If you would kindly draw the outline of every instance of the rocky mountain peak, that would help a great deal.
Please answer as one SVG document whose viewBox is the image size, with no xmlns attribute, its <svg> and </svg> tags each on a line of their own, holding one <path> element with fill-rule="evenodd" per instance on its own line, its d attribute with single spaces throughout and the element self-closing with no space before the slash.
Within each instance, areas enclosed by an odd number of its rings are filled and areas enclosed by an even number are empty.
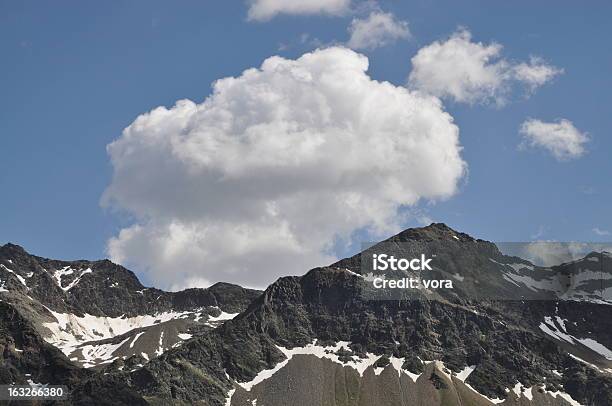
<svg viewBox="0 0 612 406">
<path fill-rule="evenodd" d="M 15 244 L 9 242 L 4 245 L 0 246 L 0 259 L 13 257 L 17 257 L 25 255 L 28 255 L 24 248 L 19 245 Z"/>
<path fill-rule="evenodd" d="M 467 234 L 455 230 L 443 223 L 431 223 L 430 225 L 423 227 L 406 229 L 395 236 L 391 238 L 403 241 L 411 240 L 424 241 L 443 240 L 456 241 L 462 241 L 466 242 L 471 241 L 476 241 L 474 238 Z"/>
</svg>

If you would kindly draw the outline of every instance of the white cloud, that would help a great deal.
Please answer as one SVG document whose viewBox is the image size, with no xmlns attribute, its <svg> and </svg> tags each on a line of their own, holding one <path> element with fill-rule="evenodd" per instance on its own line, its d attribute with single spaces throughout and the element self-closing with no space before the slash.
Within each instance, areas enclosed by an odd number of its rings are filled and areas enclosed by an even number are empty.
<svg viewBox="0 0 612 406">
<path fill-rule="evenodd" d="M 610 232 L 608 230 L 604 230 L 597 227 L 596 227 L 592 229 L 593 232 L 599 236 L 606 236 L 610 235 Z"/>
<path fill-rule="evenodd" d="M 530 59 L 529 63 L 522 62 L 513 68 L 515 78 L 520 81 L 525 83 L 529 88 L 532 93 L 534 91 L 539 87 L 552 80 L 554 77 L 563 73 L 563 69 L 557 68 L 548 64 L 541 58 L 533 56 Z"/>
<path fill-rule="evenodd" d="M 582 258 L 591 251 L 594 251 L 596 246 L 592 244 L 573 242 L 537 241 L 524 245 L 521 251 L 520 257 L 526 259 L 539 266 L 553 266 L 568 262 Z"/>
<path fill-rule="evenodd" d="M 569 120 L 563 119 L 553 122 L 545 122 L 535 119 L 528 119 L 520 126 L 520 132 L 523 136 L 523 141 L 520 147 L 539 147 L 548 150 L 558 160 L 562 161 L 581 157 L 586 151 L 584 145 L 588 142 L 589 138 L 586 133 L 580 132 Z"/>
<path fill-rule="evenodd" d="M 115 261 L 149 271 L 151 280 L 164 287 L 188 285 L 191 279 L 204 283 L 222 280 L 253 286 L 264 286 L 279 276 L 302 273 L 315 266 L 327 264 L 334 259 L 327 253 L 338 240 L 347 242 L 356 230 L 368 230 L 374 235 L 396 231 L 401 220 L 398 211 L 402 205 L 413 205 L 421 199 L 436 200 L 453 196 L 467 167 L 460 154 L 458 129 L 437 98 L 413 92 L 403 87 L 373 80 L 367 75 L 368 58 L 348 49 L 337 47 L 310 52 L 295 60 L 271 56 L 258 68 L 248 69 L 239 76 L 216 80 L 212 94 L 199 104 L 184 99 L 171 108 L 160 107 L 140 116 L 107 148 L 115 173 L 102 201 L 134 214 L 138 221 L 109 241 L 108 251 Z"/>
<path fill-rule="evenodd" d="M 248 19 L 258 21 L 266 21 L 280 14 L 297 15 L 312 15 L 316 14 L 341 15 L 348 11 L 350 4 L 350 0 L 251 0 L 248 12 Z"/>
<path fill-rule="evenodd" d="M 612 247 L 607 243 L 562 242 L 541 240 L 528 243 L 522 246 L 518 246 L 519 251 L 514 254 L 528 260 L 536 265 L 548 267 L 562 264 L 581 259 L 585 257 L 590 253 L 612 252 Z"/>
<path fill-rule="evenodd" d="M 372 49 L 384 46 L 399 39 L 405 39 L 410 37 L 410 33 L 407 21 L 401 21 L 396 19 L 393 14 L 380 11 L 373 11 L 366 19 L 353 19 L 349 28 L 350 38 L 347 44 L 350 48 L 357 49 Z"/>
<path fill-rule="evenodd" d="M 488 103 L 493 102 L 498 105 L 504 105 L 513 83 L 522 83 L 532 91 L 563 71 L 547 64 L 538 58 L 533 56 L 528 63 L 513 64 L 501 57 L 502 45 L 495 43 L 486 44 L 472 41 L 471 33 L 462 28 L 445 41 L 437 41 L 420 49 L 412 59 L 413 68 L 409 78 L 409 85 L 413 88 L 441 97 L 464 103 Z"/>
</svg>

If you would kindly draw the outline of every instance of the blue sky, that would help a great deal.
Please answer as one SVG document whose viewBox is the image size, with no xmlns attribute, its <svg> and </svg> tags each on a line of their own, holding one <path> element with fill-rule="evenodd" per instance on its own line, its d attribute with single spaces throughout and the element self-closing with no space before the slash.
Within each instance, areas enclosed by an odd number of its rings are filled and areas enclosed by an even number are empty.
<svg viewBox="0 0 612 406">
<path fill-rule="evenodd" d="M 354 16 L 280 15 L 266 22 L 247 21 L 247 5 L 242 2 L 183 1 L 76 2 L 1 2 L 0 7 L 0 89 L 0 191 L 0 243 L 12 241 L 39 255 L 66 259 L 106 257 L 106 242 L 134 220 L 127 213 L 100 206 L 101 195 L 111 182 L 112 168 L 105 148 L 140 114 L 161 105 L 169 107 L 182 98 L 202 103 L 216 79 L 236 75 L 275 54 L 294 59 L 318 45 L 347 42 L 347 28 Z M 480 238 L 497 241 L 528 241 L 532 239 L 598 241 L 611 239 L 592 230 L 612 230 L 610 174 L 612 82 L 611 26 L 612 4 L 594 1 L 586 8 L 575 2 L 416 1 L 412 2 L 379 2 L 379 8 L 408 23 L 412 37 L 374 50 L 361 51 L 370 58 L 369 76 L 403 86 L 411 70 L 411 59 L 418 50 L 436 40 L 444 40 L 461 26 L 469 28 L 474 41 L 501 43 L 507 61 L 523 61 L 536 54 L 565 72 L 527 98 L 516 91 L 504 107 L 443 101 L 459 128 L 463 159 L 468 163 L 469 173 L 454 196 L 443 202 L 418 204 L 417 212 Z M 520 150 L 519 125 L 529 117 L 549 122 L 563 117 L 590 136 L 584 156 L 561 163 L 543 149 Z M 419 219 L 411 217 L 404 226 L 419 225 Z"/>
</svg>

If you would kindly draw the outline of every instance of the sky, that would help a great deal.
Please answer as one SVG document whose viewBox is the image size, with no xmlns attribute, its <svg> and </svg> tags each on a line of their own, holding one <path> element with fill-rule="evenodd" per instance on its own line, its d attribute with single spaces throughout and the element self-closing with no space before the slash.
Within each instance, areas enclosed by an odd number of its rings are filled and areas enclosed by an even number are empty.
<svg viewBox="0 0 612 406">
<path fill-rule="evenodd" d="M 207 285 L 222 280 L 260 287 L 285 274 L 298 274 L 342 256 L 355 253 L 361 242 L 386 237 L 401 229 L 437 221 L 489 241 L 609 241 L 612 230 L 610 178 L 612 59 L 609 1 L 591 2 L 588 8 L 571 1 L 514 2 L 464 1 L 365 2 L 344 0 L 306 0 L 301 2 L 260 1 L 205 1 L 23 2 L 0 1 L 0 214 L 0 243 L 15 242 L 38 256 L 67 259 L 110 257 L 134 270 L 146 283 L 169 289 Z"/>
</svg>

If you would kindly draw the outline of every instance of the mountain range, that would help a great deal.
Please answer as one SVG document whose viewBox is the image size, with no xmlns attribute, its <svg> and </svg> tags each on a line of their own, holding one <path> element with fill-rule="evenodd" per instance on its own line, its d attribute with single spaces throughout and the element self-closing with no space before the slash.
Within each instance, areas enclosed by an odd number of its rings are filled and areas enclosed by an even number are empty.
<svg viewBox="0 0 612 406">
<path fill-rule="evenodd" d="M 109 261 L 59 261 L 38 257 L 11 243 L 0 247 L 0 384 L 67 385 L 71 397 L 57 404 L 147 404 L 156 405 L 275 406 L 516 405 L 612 405 L 612 256 L 605 252 L 592 252 L 579 259 L 550 267 L 538 266 L 525 259 L 503 254 L 495 244 L 456 231 L 441 223 L 421 228 L 408 229 L 357 254 L 298 276 L 282 277 L 262 292 L 220 282 L 208 288 L 169 292 L 143 286 L 132 272 Z M 375 292 L 371 288 L 372 273 L 366 260 L 377 250 L 393 251 L 405 257 L 434 256 L 433 269 L 419 275 L 386 273 L 384 277 L 406 276 L 454 281 L 453 289 L 419 289 L 409 292 Z"/>
</svg>

